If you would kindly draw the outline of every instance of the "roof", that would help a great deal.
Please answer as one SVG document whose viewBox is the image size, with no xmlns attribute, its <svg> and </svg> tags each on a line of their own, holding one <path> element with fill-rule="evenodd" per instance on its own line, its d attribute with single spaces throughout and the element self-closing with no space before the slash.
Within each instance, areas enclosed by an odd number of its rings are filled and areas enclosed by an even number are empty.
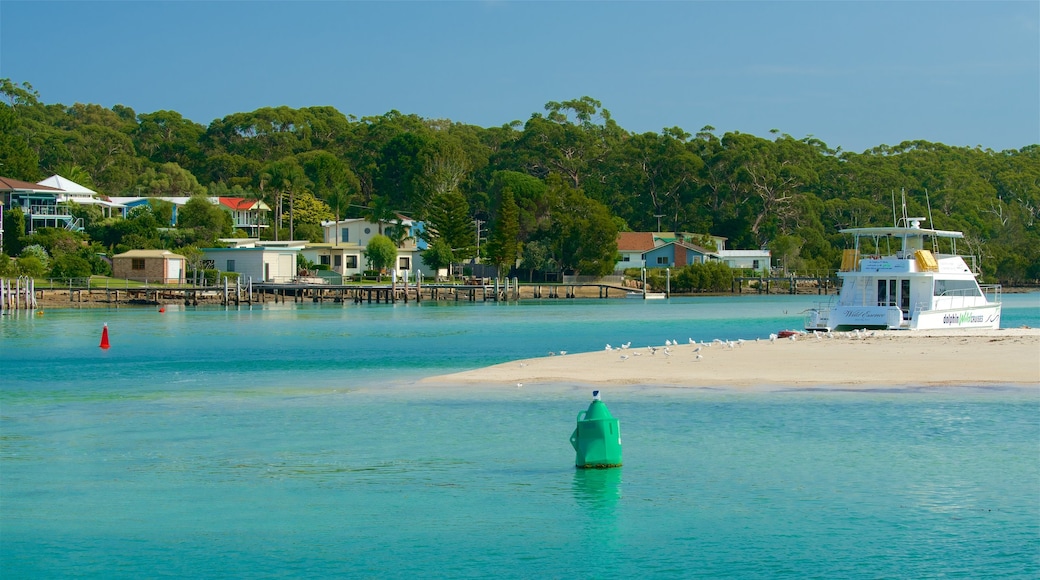
<svg viewBox="0 0 1040 580">
<path fill-rule="evenodd" d="M 57 188 L 47 186 L 4 177 L 0 177 L 0 190 L 12 191 L 17 190 L 22 190 L 48 192 L 62 192 L 62 190 Z"/>
<path fill-rule="evenodd" d="M 113 259 L 118 258 L 162 258 L 187 259 L 183 256 L 172 252 L 168 250 L 163 250 L 151 249 L 149 250 L 142 249 L 138 250 L 132 250 L 119 254 L 113 256 Z"/>
<path fill-rule="evenodd" d="M 671 241 L 659 247 L 663 248 L 671 245 L 674 246 L 681 246 L 689 250 L 692 250 L 703 255 L 718 256 L 718 252 L 687 242 L 682 242 L 677 240 L 675 241 Z"/>
<path fill-rule="evenodd" d="M 618 234 L 617 242 L 618 252 L 644 252 L 655 247 L 653 232 L 622 232 Z"/>
<path fill-rule="evenodd" d="M 218 197 L 219 204 L 234 210 L 240 211 L 255 210 L 271 210 L 264 202 L 260 200 L 237 197 Z"/>
<path fill-rule="evenodd" d="M 59 175 L 53 175 L 37 184 L 59 189 L 67 193 L 74 194 L 91 196 L 96 194 L 96 192 L 88 188 Z"/>
</svg>

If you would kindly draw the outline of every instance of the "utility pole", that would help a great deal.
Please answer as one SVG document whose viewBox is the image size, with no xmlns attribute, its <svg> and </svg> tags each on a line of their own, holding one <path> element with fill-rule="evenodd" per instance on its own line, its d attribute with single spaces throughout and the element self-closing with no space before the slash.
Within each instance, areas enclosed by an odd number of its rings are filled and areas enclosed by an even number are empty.
<svg viewBox="0 0 1040 580">
<path fill-rule="evenodd" d="M 476 254 L 475 263 L 480 263 L 480 252 L 481 230 L 481 226 L 485 223 L 483 220 L 475 219 L 474 221 L 476 228 Z"/>
</svg>

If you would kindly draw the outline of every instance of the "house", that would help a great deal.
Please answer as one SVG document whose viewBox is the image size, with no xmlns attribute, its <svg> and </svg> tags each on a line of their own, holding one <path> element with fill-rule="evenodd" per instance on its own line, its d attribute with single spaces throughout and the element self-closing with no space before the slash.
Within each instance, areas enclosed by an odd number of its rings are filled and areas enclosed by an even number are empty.
<svg viewBox="0 0 1040 580">
<path fill-rule="evenodd" d="M 255 282 L 289 283 L 297 277 L 297 258 L 307 243 L 303 241 L 261 241 L 255 238 L 235 238 L 219 240 L 224 243 L 229 243 L 232 247 L 222 248 L 202 248 L 204 263 L 206 268 L 239 274 L 241 280 L 250 279 Z"/>
<path fill-rule="evenodd" d="M 423 224 L 400 215 L 397 221 L 378 224 L 359 218 L 323 222 L 324 236 L 324 243 L 308 244 L 303 251 L 304 257 L 317 264 L 329 266 L 330 270 L 344 276 L 361 274 L 370 267 L 363 253 L 371 239 L 382 231 L 384 235 L 392 228 L 404 228 L 399 234 L 404 237 L 398 245 L 397 262 L 394 271 L 400 276 L 414 277 L 416 272 L 421 272 L 423 276 L 436 276 L 435 272 L 421 262 L 421 252 L 427 248 L 427 243 L 418 236 L 423 230 Z"/>
<path fill-rule="evenodd" d="M 270 227 L 267 215 L 272 209 L 261 200 L 236 197 L 217 197 L 209 200 L 216 199 L 220 207 L 231 214 L 234 228 L 245 230 L 249 236 L 259 238 L 262 231 Z"/>
<path fill-rule="evenodd" d="M 26 234 L 31 234 L 42 227 L 58 227 L 76 231 L 83 228 L 72 215 L 67 205 L 63 200 L 64 191 L 57 188 L 4 177 L 0 177 L 0 202 L 7 212 L 14 208 L 19 208 L 25 216 Z"/>
<path fill-rule="evenodd" d="M 124 210 L 123 205 L 98 197 L 97 192 L 59 175 L 53 175 L 37 184 L 60 189 L 64 193 L 59 199 L 59 203 L 63 202 L 81 205 L 92 205 L 100 208 L 105 217 L 111 217 L 114 210 L 120 213 Z"/>
<path fill-rule="evenodd" d="M 656 247 L 644 253 L 644 258 L 647 268 L 679 268 L 698 263 L 702 263 L 719 259 L 718 253 L 691 243 L 675 240 Z"/>
<path fill-rule="evenodd" d="M 771 254 L 770 250 L 724 250 L 719 253 L 719 259 L 728 265 L 731 269 L 750 270 L 754 270 L 763 274 L 768 274 L 771 266 Z"/>
<path fill-rule="evenodd" d="M 645 254 L 649 251 L 677 241 L 688 243 L 710 252 L 714 252 L 725 248 L 726 238 L 707 234 L 701 235 L 684 232 L 620 232 L 617 239 L 618 251 L 620 257 L 614 271 L 622 271 L 627 268 L 660 267 L 658 263 L 651 263 L 646 260 Z M 665 255 L 657 252 L 654 257 L 655 261 Z M 670 250 L 665 254 L 673 255 L 674 251 Z"/>
<path fill-rule="evenodd" d="M 172 216 L 169 226 L 175 226 L 177 221 L 178 209 L 187 203 L 192 198 L 185 196 L 169 196 L 165 197 L 157 196 L 112 196 L 108 198 L 113 202 L 122 206 L 122 214 L 124 218 L 128 217 L 130 211 L 137 207 L 146 206 L 152 203 L 152 201 L 164 201 L 172 204 Z"/>
<path fill-rule="evenodd" d="M 137 281 L 170 284 L 185 283 L 186 260 L 184 256 L 165 250 L 131 250 L 112 257 L 112 263 L 113 277 Z"/>
<path fill-rule="evenodd" d="M 646 252 L 656 247 L 654 236 L 653 232 L 622 232 L 618 234 L 617 243 L 620 258 L 615 267 L 615 271 L 622 271 L 627 268 L 641 268 L 646 267 L 644 256 Z"/>
<path fill-rule="evenodd" d="M 755 270 L 765 274 L 769 272 L 771 263 L 771 255 L 769 250 L 730 250 L 726 248 L 727 238 L 708 234 L 695 234 L 687 232 L 623 232 L 618 235 L 618 251 L 621 257 L 615 268 L 618 271 L 630 268 L 644 267 L 648 268 L 679 267 L 711 260 L 721 261 L 734 269 Z"/>
</svg>

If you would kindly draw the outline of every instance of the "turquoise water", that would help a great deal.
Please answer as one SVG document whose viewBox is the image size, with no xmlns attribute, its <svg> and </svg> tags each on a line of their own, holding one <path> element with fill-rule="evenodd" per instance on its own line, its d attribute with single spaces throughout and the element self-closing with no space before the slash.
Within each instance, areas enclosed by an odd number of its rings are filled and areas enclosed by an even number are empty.
<svg viewBox="0 0 1040 580">
<path fill-rule="evenodd" d="M 43 316 L 13 315 L 0 318 L 0 565 L 4 577 L 590 577 L 1040 577 L 1040 390 L 1015 388 L 724 391 L 639 387 L 602 389 L 625 434 L 625 467 L 609 471 L 577 472 L 568 440 L 576 413 L 588 406 L 589 388 L 578 384 L 431 389 L 415 384 L 418 378 L 553 352 L 600 350 L 605 343 L 661 344 L 667 339 L 753 338 L 798 325 L 812 298 L 755 296 L 641 301 L 560 300 L 514 304 L 284 305 L 234 309 L 47 310 Z M 1004 326 L 1040 326 L 1040 294 L 1005 295 Z M 112 349 L 98 350 L 101 325 L 108 322 Z"/>
</svg>

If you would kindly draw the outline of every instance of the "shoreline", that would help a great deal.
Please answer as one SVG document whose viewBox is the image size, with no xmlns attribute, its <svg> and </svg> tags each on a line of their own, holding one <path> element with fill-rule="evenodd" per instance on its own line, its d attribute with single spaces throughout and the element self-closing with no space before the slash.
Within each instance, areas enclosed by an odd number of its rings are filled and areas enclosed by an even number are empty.
<svg viewBox="0 0 1040 580">
<path fill-rule="evenodd" d="M 729 341 L 649 347 L 645 346 L 517 360 L 478 369 L 424 378 L 419 383 L 428 386 L 488 385 L 514 388 L 551 383 L 565 383 L 592 386 L 645 386 L 747 390 L 782 387 L 810 388 L 957 387 L 1013 386 L 1040 388 L 1040 329 L 1014 328 L 992 330 L 892 331 L 842 332 L 800 335 L 795 339 Z"/>
</svg>

